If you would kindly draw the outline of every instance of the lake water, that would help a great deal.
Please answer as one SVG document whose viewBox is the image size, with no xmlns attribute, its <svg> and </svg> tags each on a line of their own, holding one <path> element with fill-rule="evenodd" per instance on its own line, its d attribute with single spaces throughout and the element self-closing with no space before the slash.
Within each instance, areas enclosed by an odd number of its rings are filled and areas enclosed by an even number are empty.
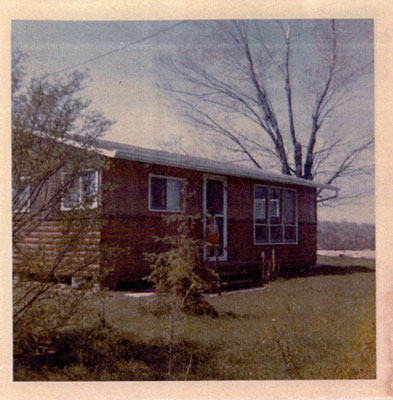
<svg viewBox="0 0 393 400">
<path fill-rule="evenodd" d="M 317 253 L 318 255 L 327 256 L 339 256 L 341 255 L 349 257 L 358 258 L 375 259 L 375 250 L 318 250 Z"/>
</svg>

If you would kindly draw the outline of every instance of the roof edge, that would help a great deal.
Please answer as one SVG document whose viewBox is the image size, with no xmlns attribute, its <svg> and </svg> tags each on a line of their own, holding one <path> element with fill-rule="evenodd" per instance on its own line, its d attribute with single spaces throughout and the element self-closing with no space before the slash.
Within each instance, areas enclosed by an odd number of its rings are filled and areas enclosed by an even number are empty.
<svg viewBox="0 0 393 400">
<path fill-rule="evenodd" d="M 227 166 L 218 162 L 213 165 L 198 165 L 194 158 L 194 162 L 181 162 L 176 160 L 176 156 L 187 157 L 187 156 L 174 153 L 170 153 L 162 150 L 149 149 L 115 142 L 104 139 L 98 139 L 98 144 L 93 150 L 106 157 L 124 159 L 144 162 L 175 167 L 179 168 L 196 170 L 201 172 L 251 178 L 259 180 L 263 180 L 316 188 L 336 191 L 336 196 L 340 188 L 330 185 L 317 183 L 305 179 L 287 175 L 266 172 L 262 170 L 255 170 L 255 172 L 251 169 L 243 167 L 236 170 L 229 170 Z M 63 144 L 74 146 L 78 148 L 83 146 L 76 136 L 63 138 Z M 39 132 L 34 132 L 34 134 L 41 137 L 45 137 L 45 135 Z M 52 139 L 59 141 L 59 138 L 54 138 L 48 137 Z M 154 154 L 147 153 L 153 151 Z M 209 159 L 200 159 L 204 161 Z M 119 149 L 120 146 L 124 147 Z"/>
<path fill-rule="evenodd" d="M 337 193 L 340 189 L 331 185 L 317 183 L 301 178 L 286 175 L 282 175 L 258 171 L 258 173 L 254 173 L 250 171 L 228 171 L 226 168 L 218 166 L 202 166 L 192 163 L 185 163 L 179 162 L 174 159 L 170 159 L 166 157 L 160 157 L 156 155 L 154 158 L 148 156 L 144 154 L 131 154 L 125 151 L 117 150 L 108 156 L 115 158 L 124 159 L 170 166 L 180 168 L 196 170 L 201 172 L 212 173 L 234 176 L 253 178 L 254 179 L 271 181 L 310 187 L 335 191 Z"/>
</svg>

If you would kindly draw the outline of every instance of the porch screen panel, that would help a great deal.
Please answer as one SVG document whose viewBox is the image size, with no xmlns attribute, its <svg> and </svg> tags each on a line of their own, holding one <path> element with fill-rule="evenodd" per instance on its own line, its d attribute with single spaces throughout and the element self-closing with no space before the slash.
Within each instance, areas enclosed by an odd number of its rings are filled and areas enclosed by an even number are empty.
<svg viewBox="0 0 393 400">
<path fill-rule="evenodd" d="M 284 228 L 284 242 L 291 243 L 296 242 L 297 238 L 296 231 L 296 216 L 295 191 L 285 190 L 283 192 L 283 206 Z"/>
<path fill-rule="evenodd" d="M 224 217 L 217 217 L 216 216 L 215 221 L 218 227 L 219 233 L 219 238 L 218 255 L 221 256 L 223 255 L 224 245 L 223 246 L 224 240 Z"/>
<path fill-rule="evenodd" d="M 257 187 L 255 188 L 254 211 L 254 212 L 256 223 L 261 224 L 266 224 L 267 222 L 267 188 Z"/>
<path fill-rule="evenodd" d="M 269 243 L 269 234 L 267 222 L 268 211 L 267 208 L 267 199 L 268 189 L 264 187 L 255 187 L 254 198 L 254 208 L 255 234 L 255 241 L 258 243 Z"/>
<path fill-rule="evenodd" d="M 207 214 L 214 215 L 216 224 L 219 232 L 219 236 L 218 255 L 222 257 L 225 253 L 224 245 L 225 225 L 224 200 L 224 183 L 222 180 L 210 179 L 206 179 L 206 210 Z"/>
<path fill-rule="evenodd" d="M 283 193 L 283 199 L 284 205 L 283 209 L 284 213 L 284 223 L 287 225 L 294 225 L 295 223 L 295 193 L 292 191 L 284 190 Z"/>
<path fill-rule="evenodd" d="M 270 189 L 269 204 L 269 220 L 271 224 L 280 224 L 281 222 L 281 195 L 280 197 L 281 191 L 278 189 Z"/>
<path fill-rule="evenodd" d="M 270 243 L 282 243 L 283 241 L 283 227 L 280 225 L 271 225 L 270 228 Z"/>
<path fill-rule="evenodd" d="M 266 225 L 255 225 L 255 239 L 256 243 L 268 243 L 269 241 L 268 230 L 268 226 Z"/>
<path fill-rule="evenodd" d="M 207 180 L 206 185 L 207 185 L 206 192 L 206 208 L 208 213 L 216 215 L 218 214 L 221 215 L 224 213 L 224 191 L 223 182 L 216 180 Z"/>
<path fill-rule="evenodd" d="M 293 190 L 287 190 L 275 188 L 256 186 L 254 189 L 254 240 L 255 244 L 289 244 L 297 242 L 297 225 L 296 192 Z"/>
</svg>

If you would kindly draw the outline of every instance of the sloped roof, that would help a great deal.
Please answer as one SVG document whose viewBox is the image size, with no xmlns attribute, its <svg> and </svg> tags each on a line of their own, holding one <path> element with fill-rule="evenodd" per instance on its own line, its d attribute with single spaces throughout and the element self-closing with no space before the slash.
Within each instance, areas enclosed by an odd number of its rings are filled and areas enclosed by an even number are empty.
<svg viewBox="0 0 393 400">
<path fill-rule="evenodd" d="M 338 191 L 338 188 L 330 185 L 321 184 L 292 176 L 270 172 L 260 169 L 238 165 L 233 163 L 220 161 L 168 152 L 167 151 L 151 149 L 100 139 L 99 142 L 99 147 L 103 155 L 115 158 L 138 161 L 162 165 L 189 169 L 209 173 L 251 178 L 260 180 L 290 184 L 331 190 Z"/>
</svg>

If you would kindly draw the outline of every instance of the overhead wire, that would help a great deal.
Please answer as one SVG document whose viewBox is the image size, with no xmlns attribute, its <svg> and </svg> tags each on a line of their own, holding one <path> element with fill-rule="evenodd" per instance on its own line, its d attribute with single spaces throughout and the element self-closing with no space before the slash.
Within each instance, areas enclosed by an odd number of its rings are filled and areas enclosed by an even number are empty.
<svg viewBox="0 0 393 400">
<path fill-rule="evenodd" d="M 156 32 L 152 34 L 124 45 L 120 47 L 110 51 L 103 53 L 81 62 L 62 69 L 58 71 L 48 74 L 51 75 L 56 75 L 82 66 L 102 58 L 121 51 L 128 47 L 136 45 L 175 28 L 179 26 L 188 22 L 189 21 L 182 21 Z"/>
</svg>

